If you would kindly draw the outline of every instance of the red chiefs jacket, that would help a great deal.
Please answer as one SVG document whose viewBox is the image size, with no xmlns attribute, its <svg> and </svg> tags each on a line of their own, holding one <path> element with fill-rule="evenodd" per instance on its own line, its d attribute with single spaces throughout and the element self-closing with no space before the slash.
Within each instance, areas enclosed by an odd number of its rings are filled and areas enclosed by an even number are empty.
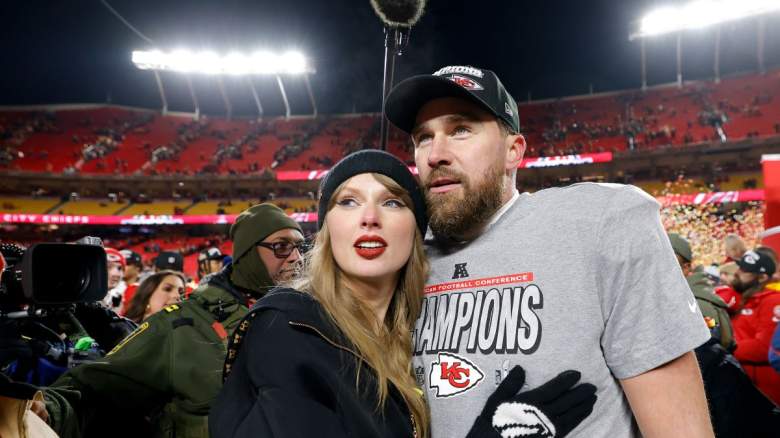
<svg viewBox="0 0 780 438">
<path fill-rule="evenodd" d="M 780 317 L 780 292 L 769 290 L 763 290 L 745 301 L 741 311 L 733 318 L 732 323 L 737 347 L 734 354 L 757 387 L 776 403 L 780 404 L 780 375 L 768 364 L 768 354 L 773 334 Z"/>
<path fill-rule="evenodd" d="M 722 285 L 714 288 L 714 293 L 717 295 L 727 304 L 728 309 L 728 313 L 733 316 L 739 308 L 741 300 L 741 295 L 735 291 L 732 287 L 726 285 Z"/>
</svg>

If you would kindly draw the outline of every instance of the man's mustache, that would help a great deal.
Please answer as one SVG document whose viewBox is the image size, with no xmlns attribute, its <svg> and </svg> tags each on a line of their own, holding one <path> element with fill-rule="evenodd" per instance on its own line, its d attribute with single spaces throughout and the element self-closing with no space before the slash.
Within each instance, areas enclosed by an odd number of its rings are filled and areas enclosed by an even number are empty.
<svg viewBox="0 0 780 438">
<path fill-rule="evenodd" d="M 424 186 L 426 190 L 431 188 L 432 181 L 438 178 L 450 178 L 455 179 L 465 184 L 468 180 L 467 176 L 463 173 L 455 170 L 448 167 L 438 167 L 431 172 L 428 176 L 424 182 Z"/>
</svg>

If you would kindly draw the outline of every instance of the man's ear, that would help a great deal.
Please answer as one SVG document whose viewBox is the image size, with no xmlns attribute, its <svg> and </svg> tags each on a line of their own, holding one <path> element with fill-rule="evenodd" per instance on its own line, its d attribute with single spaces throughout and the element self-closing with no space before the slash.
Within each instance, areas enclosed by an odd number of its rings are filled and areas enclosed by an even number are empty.
<svg viewBox="0 0 780 438">
<path fill-rule="evenodd" d="M 520 134 L 511 134 L 506 137 L 507 146 L 506 165 L 507 170 L 517 169 L 523 159 L 526 149 L 526 142 L 524 137 Z"/>
</svg>

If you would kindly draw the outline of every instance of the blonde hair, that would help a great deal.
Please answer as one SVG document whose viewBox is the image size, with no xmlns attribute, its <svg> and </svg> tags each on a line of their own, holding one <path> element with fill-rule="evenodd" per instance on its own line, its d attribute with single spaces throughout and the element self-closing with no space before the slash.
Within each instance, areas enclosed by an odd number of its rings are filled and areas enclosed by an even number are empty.
<svg viewBox="0 0 780 438">
<path fill-rule="evenodd" d="M 429 264 L 424 252 L 422 235 L 416 226 L 412 252 L 402 271 L 383 324 L 377 326 L 375 313 L 357 297 L 345 284 L 341 270 L 334 259 L 327 221 L 324 221 L 315 241 L 313 249 L 306 255 L 303 274 L 290 286 L 315 297 L 335 324 L 356 349 L 361 358 L 357 362 L 357 385 L 360 379 L 361 359 L 375 371 L 377 383 L 378 409 L 383 406 L 388 395 L 390 382 L 396 387 L 406 402 L 413 417 L 419 436 L 424 437 L 428 434 L 429 415 L 427 406 L 412 371 L 411 359 L 413 327 L 422 307 L 422 295 L 429 268 Z M 371 174 L 394 195 L 399 197 L 411 210 L 413 205 L 409 194 L 393 180 L 381 174 Z M 346 182 L 335 190 L 328 207 L 329 212 Z"/>
<path fill-rule="evenodd" d="M 724 239 L 724 245 L 726 254 L 735 259 L 739 259 L 747 251 L 747 247 L 745 243 L 739 235 L 735 234 L 728 234 Z M 733 253 L 736 257 L 733 257 L 732 254 Z"/>
</svg>

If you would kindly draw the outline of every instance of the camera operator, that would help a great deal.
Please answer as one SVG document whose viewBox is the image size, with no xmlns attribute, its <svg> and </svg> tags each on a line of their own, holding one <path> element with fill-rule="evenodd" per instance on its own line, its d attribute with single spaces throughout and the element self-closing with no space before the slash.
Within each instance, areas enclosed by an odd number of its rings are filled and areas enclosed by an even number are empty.
<svg viewBox="0 0 780 438">
<path fill-rule="evenodd" d="M 100 361 L 79 366 L 69 371 L 44 391 L 49 423 L 61 437 L 124 436 L 149 436 L 208 437 L 207 418 L 211 405 L 222 385 L 222 370 L 225 358 L 227 339 L 248 311 L 248 306 L 274 286 L 274 282 L 286 280 L 296 273 L 301 260 L 303 237 L 299 225 L 277 207 L 270 204 L 259 204 L 241 213 L 229 232 L 234 244 L 233 256 L 235 263 L 209 278 L 185 301 L 167 307 L 147 319 L 129 336 Z"/>
</svg>

